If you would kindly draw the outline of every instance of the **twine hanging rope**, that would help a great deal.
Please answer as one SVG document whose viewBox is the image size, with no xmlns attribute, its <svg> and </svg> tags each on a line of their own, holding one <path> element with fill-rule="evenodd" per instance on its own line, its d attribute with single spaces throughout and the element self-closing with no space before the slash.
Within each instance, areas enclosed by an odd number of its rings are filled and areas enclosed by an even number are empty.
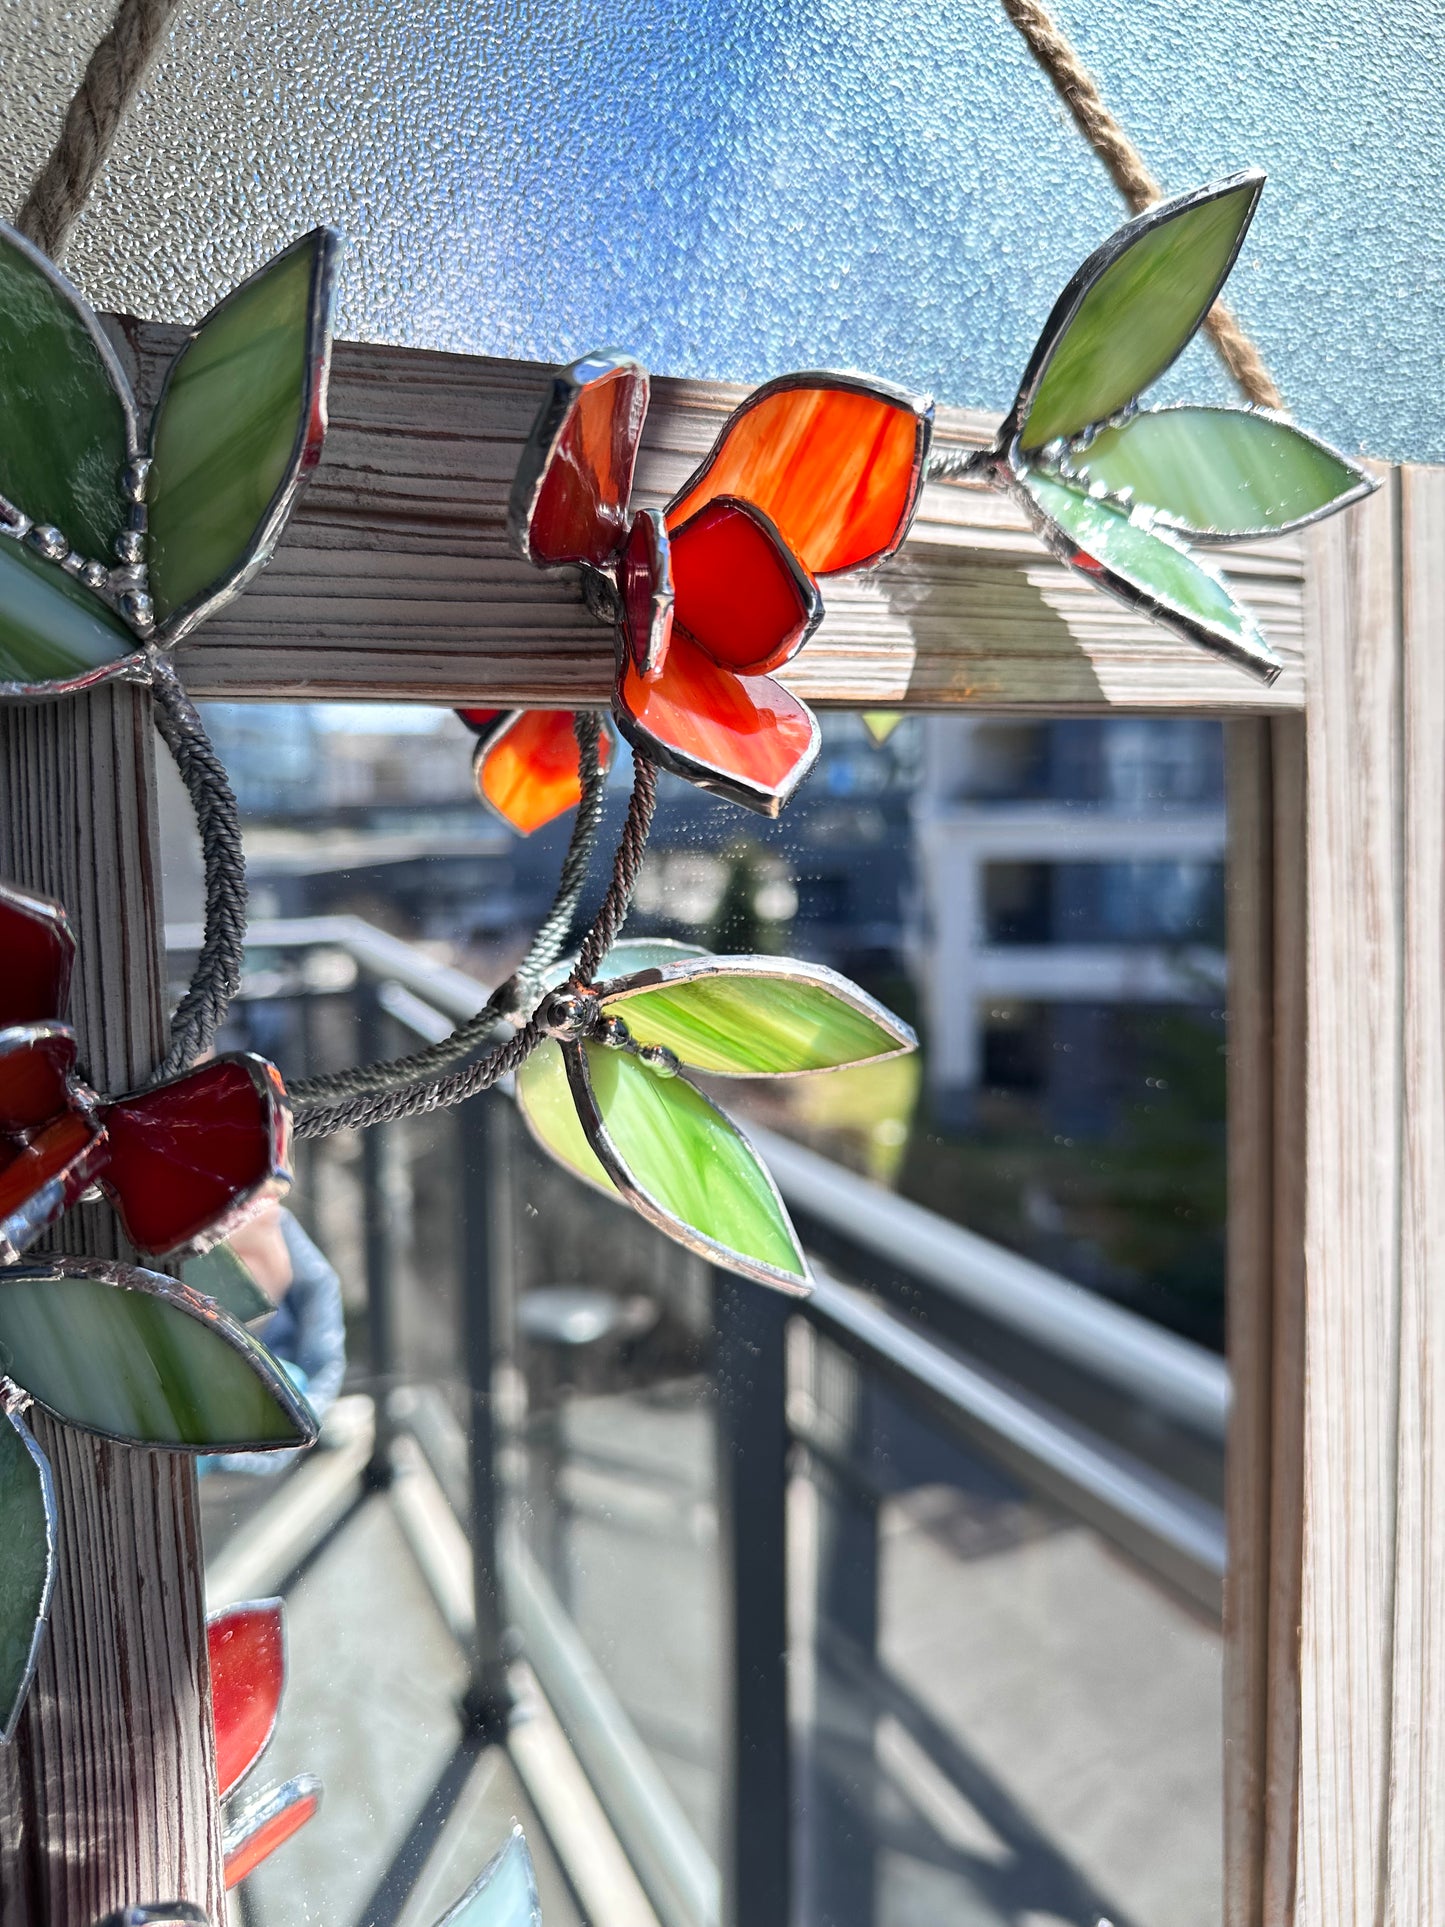
<svg viewBox="0 0 1445 1927">
<path fill-rule="evenodd" d="M 1024 40 L 1134 213 L 1140 213 L 1162 197 L 1163 189 L 1148 170 L 1142 156 L 1103 99 L 1099 85 L 1046 8 L 1036 0 L 1000 0 L 1003 9 Z M 1258 351 L 1227 306 L 1216 301 L 1203 324 L 1232 379 L 1251 404 L 1281 410 L 1285 404 Z"/>
<path fill-rule="evenodd" d="M 109 30 L 97 45 L 67 111 L 56 145 L 36 176 L 14 222 L 19 231 L 53 259 L 59 260 L 71 228 L 91 193 L 119 127 L 175 15 L 180 0 L 121 0 Z"/>
</svg>

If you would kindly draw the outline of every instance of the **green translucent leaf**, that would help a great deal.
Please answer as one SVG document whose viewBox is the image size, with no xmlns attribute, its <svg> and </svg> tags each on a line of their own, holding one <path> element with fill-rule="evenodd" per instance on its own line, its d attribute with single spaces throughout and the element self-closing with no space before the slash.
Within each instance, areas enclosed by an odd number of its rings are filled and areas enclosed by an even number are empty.
<svg viewBox="0 0 1445 1927">
<path fill-rule="evenodd" d="M 1186 535 L 1216 539 L 1278 532 L 1368 492 L 1372 482 L 1360 467 L 1286 422 L 1247 409 L 1203 406 L 1169 408 L 1141 413 L 1122 425 L 1101 430 L 1089 447 L 1070 457 L 1083 484 L 1100 483 L 1113 495 L 1128 488 L 1140 508 L 1148 507 Z"/>
<path fill-rule="evenodd" d="M 249 1269 L 230 1247 L 222 1243 L 203 1254 L 187 1257 L 180 1266 L 180 1274 L 184 1283 L 207 1296 L 241 1324 L 248 1324 L 271 1314 L 276 1307 L 256 1282 Z"/>
<path fill-rule="evenodd" d="M 525 1123 L 541 1147 L 578 1177 L 616 1197 L 616 1188 L 587 1140 L 570 1086 L 560 1045 L 548 1039 L 533 1051 L 515 1075 L 516 1099 Z"/>
<path fill-rule="evenodd" d="M 904 712 L 885 710 L 870 710 L 861 712 L 862 721 L 874 743 L 881 746 L 886 743 L 905 718 Z"/>
<path fill-rule="evenodd" d="M 1199 327 L 1229 273 L 1264 183 L 1262 174 L 1250 173 L 1158 206 L 1122 228 L 1081 267 L 1050 316 L 1019 393 L 1020 445 L 1030 450 L 1103 421 L 1137 398 L 1175 359 Z"/>
<path fill-rule="evenodd" d="M 56 1415 L 84 1429 L 140 1444 L 227 1450 L 299 1446 L 315 1437 L 315 1421 L 277 1360 L 236 1321 L 170 1279 L 127 1267 L 89 1267 L 84 1273 L 56 1267 L 0 1270 L 0 1368 Z"/>
<path fill-rule="evenodd" d="M 123 377 L 93 315 L 76 291 L 11 230 L 0 223 L 0 493 L 35 522 L 56 524 L 83 555 L 110 564 L 126 516 L 119 483 L 129 456 L 132 408 Z"/>
<path fill-rule="evenodd" d="M 152 437 L 153 466 L 150 483 L 150 584 L 158 620 L 176 635 L 235 593 L 265 561 L 284 523 L 290 495 L 304 465 L 318 456 L 324 424 L 324 389 L 332 238 L 319 229 L 285 251 L 210 313 L 177 359 L 157 411 Z"/>
<path fill-rule="evenodd" d="M 54 1502 L 48 1465 L 19 1414 L 7 1413 L 0 1417 L 0 1603 L 0 1739 L 10 1739 L 31 1678 L 35 1656 L 50 1603 L 54 1565 Z"/>
<path fill-rule="evenodd" d="M 40 560 L 9 538 L 0 538 L 0 693 L 6 693 L 5 685 L 34 686 L 88 679 L 136 654 L 140 647 L 137 637 L 95 596 L 54 565 Z"/>
<path fill-rule="evenodd" d="M 637 1044 L 666 1046 L 686 1065 L 711 1073 L 730 1075 L 783 1075 L 834 1069 L 894 1055 L 915 1045 L 911 1031 L 839 974 L 820 966 L 769 959 L 728 956 L 645 971 L 619 992 L 602 984 L 605 1007 L 623 1019 Z"/>
<path fill-rule="evenodd" d="M 1122 511 L 1034 471 L 1023 470 L 1015 477 L 1021 493 L 1053 550 L 1082 575 L 1195 642 L 1237 661 L 1271 682 L 1282 666 L 1220 576 L 1187 552 L 1177 538 L 1140 526 Z"/>
<path fill-rule="evenodd" d="M 541 1912 L 531 1860 L 520 1827 L 515 1827 L 508 1841 L 482 1872 L 474 1884 L 437 1923 L 437 1927 L 541 1927 Z"/>
<path fill-rule="evenodd" d="M 736 1127 L 684 1077 L 659 1078 L 627 1053 L 589 1044 L 563 1051 L 579 1111 L 598 1157 L 617 1187 L 642 1214 L 677 1241 L 746 1276 L 796 1292 L 808 1288 L 807 1267 L 785 1209 L 761 1160 Z"/>
</svg>

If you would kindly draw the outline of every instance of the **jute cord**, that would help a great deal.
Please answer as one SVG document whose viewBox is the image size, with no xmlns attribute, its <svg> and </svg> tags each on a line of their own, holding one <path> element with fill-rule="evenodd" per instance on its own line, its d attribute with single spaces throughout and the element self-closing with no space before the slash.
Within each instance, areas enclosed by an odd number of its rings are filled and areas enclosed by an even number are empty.
<svg viewBox="0 0 1445 1927">
<path fill-rule="evenodd" d="M 1162 198 L 1162 188 L 1149 171 L 1142 156 L 1104 100 L 1098 84 L 1045 6 L 1034 0 L 1001 0 L 1002 6 L 1135 214 Z M 1284 402 L 1258 351 L 1225 303 L 1216 302 L 1203 324 L 1230 375 L 1251 404 L 1282 410 Z"/>
</svg>

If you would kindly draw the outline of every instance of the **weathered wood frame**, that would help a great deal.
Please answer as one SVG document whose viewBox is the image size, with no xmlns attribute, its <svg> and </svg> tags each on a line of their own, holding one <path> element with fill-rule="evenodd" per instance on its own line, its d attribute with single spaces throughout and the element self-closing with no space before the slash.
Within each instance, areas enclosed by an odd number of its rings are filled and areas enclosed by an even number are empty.
<svg viewBox="0 0 1445 1927">
<path fill-rule="evenodd" d="M 1445 1927 L 1445 1319 L 1433 1273 L 1445 1260 L 1445 470 L 1385 470 L 1376 496 L 1304 537 L 1229 551 L 1225 565 L 1290 666 L 1270 691 L 1123 612 L 1052 563 L 1009 502 L 980 490 L 931 486 L 904 556 L 880 575 L 829 586 L 827 621 L 796 664 L 795 687 L 818 703 L 970 708 L 973 713 L 1163 713 L 1219 716 L 1230 723 L 1230 1308 L 1236 1393 L 1228 1466 L 1232 1565 L 1226 1597 L 1226 1915 L 1228 1927 L 1378 1922 Z M 336 352 L 328 452 L 266 577 L 181 649 L 181 671 L 196 696 L 580 705 L 607 700 L 611 647 L 566 576 L 544 578 L 508 554 L 502 521 L 509 478 L 547 374 L 534 366 L 343 343 Z M 84 1702 L 115 1680 L 83 1681 L 97 1633 L 77 1634 L 63 1595 L 22 1753 L 0 1802 L 29 1838 L 0 1849 L 0 1924 L 46 1904 L 57 1927 L 78 1927 L 147 1878 L 203 1901 L 215 1899 L 215 1824 L 182 1800 L 173 1846 L 155 1839 L 164 1789 L 204 1787 L 207 1770 L 194 1540 L 142 1552 L 181 1597 L 181 1680 L 131 1679 L 164 1763 L 113 1822 L 75 1796 L 78 1748 L 106 1747 L 113 1774 L 135 1773 L 95 1707 L 62 1705 L 56 1678 Z M 141 693 L 108 692 L 0 719 L 10 817 L 0 836 L 5 872 L 67 896 L 88 949 L 80 1019 L 94 1062 L 111 1065 L 110 1028 L 130 1016 L 120 1082 L 152 1043 L 158 975 L 153 786 Z M 677 485 L 741 390 L 659 381 L 638 486 L 656 501 Z M 145 394 L 176 331 L 122 322 Z M 97 807 L 117 813 L 111 873 L 98 885 L 88 838 Z M 993 424 L 966 411 L 940 411 L 943 445 L 983 441 Z M 116 1556 L 97 1519 L 68 1520 L 92 1572 Z M 165 1503 L 180 1522 L 194 1517 L 185 1474 Z M 143 1590 L 124 1562 L 111 1581 L 123 1600 Z"/>
</svg>

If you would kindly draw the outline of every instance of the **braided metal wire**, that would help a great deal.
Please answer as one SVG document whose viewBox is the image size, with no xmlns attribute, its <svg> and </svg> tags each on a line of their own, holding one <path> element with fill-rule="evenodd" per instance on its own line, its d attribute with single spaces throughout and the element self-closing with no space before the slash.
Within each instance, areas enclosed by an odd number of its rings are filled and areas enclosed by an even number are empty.
<svg viewBox="0 0 1445 1927">
<path fill-rule="evenodd" d="M 450 1075 L 389 1090 L 360 1093 L 336 1105 L 306 1110 L 296 1118 L 296 1136 L 317 1139 L 347 1128 L 360 1128 L 421 1115 L 460 1103 L 483 1092 L 520 1067 L 548 1034 L 536 1011 L 521 1029 L 482 1057 Z M 590 983 L 621 928 L 631 903 L 656 802 L 657 768 L 647 757 L 635 752 L 633 789 L 607 892 L 583 943 L 572 981 L 584 985 Z"/>
<path fill-rule="evenodd" d="M 156 1084 L 181 1074 L 212 1042 L 241 980 L 247 917 L 247 891 L 244 853 L 236 800 L 225 770 L 194 707 L 168 659 L 157 652 L 151 661 L 155 724 L 172 755 L 192 803 L 201 843 L 205 883 L 204 939 L 192 981 L 171 1019 L 169 1049 L 150 1081 Z"/>
<path fill-rule="evenodd" d="M 535 1000 L 546 972 L 565 949 L 594 853 L 605 804 L 606 775 L 600 756 L 601 722 L 594 712 L 577 712 L 573 721 L 579 748 L 582 794 L 554 900 L 515 975 L 497 988 L 480 1011 L 437 1042 L 405 1056 L 305 1079 L 288 1088 L 297 1113 L 320 1109 L 336 1100 L 371 1093 L 413 1088 L 426 1083 L 488 1043 L 507 1014 Z"/>
</svg>

